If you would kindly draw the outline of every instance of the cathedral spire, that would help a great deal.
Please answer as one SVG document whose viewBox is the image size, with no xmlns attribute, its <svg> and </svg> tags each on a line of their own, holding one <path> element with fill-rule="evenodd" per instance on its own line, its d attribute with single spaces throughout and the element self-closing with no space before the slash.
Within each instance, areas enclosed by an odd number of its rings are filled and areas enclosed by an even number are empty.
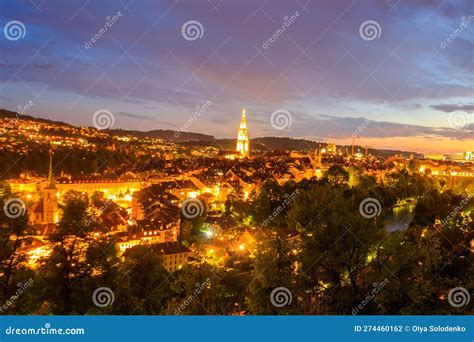
<svg viewBox="0 0 474 342">
<path fill-rule="evenodd" d="M 242 111 L 242 115 L 241 122 L 239 127 L 237 141 L 237 145 L 236 149 L 240 154 L 240 158 L 244 158 L 249 157 L 249 143 L 247 126 L 246 117 L 246 112 L 244 108 Z"/>
</svg>

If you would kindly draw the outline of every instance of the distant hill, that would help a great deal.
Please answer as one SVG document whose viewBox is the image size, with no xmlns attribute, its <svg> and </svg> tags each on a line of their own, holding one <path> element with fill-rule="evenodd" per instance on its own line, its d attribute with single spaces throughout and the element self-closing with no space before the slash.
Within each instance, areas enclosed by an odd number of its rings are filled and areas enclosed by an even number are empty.
<svg viewBox="0 0 474 342">
<path fill-rule="evenodd" d="M 199 133 L 185 132 L 179 132 L 171 130 L 162 130 L 140 131 L 133 130 L 111 129 L 103 132 L 109 132 L 110 134 L 123 136 L 130 135 L 140 138 L 155 138 L 162 139 L 174 142 L 197 141 L 207 141 L 214 140 L 214 136 Z M 63 122 L 40 118 L 33 117 L 28 115 L 24 115 L 4 109 L 0 109 L 0 118 L 15 118 L 34 121 L 42 123 L 46 123 L 52 125 L 74 127 L 74 126 Z"/>
<path fill-rule="evenodd" d="M 213 136 L 199 133 L 164 130 L 139 131 L 135 130 L 111 129 L 103 131 L 112 135 L 127 136 L 134 136 L 140 138 L 156 138 L 178 143 L 185 146 L 192 147 L 197 147 L 212 146 L 224 150 L 235 150 L 236 139 L 217 139 Z M 289 150 L 314 151 L 320 144 L 325 147 L 325 143 L 308 140 L 285 137 L 262 137 L 258 138 L 250 139 L 250 145 L 252 150 L 270 151 L 277 150 Z M 30 120 L 53 125 L 73 127 L 75 126 L 63 122 L 33 117 L 28 115 L 23 115 L 4 109 L 0 109 L 0 118 L 16 118 Z M 406 157 L 410 156 L 411 152 L 392 150 L 382 150 L 369 148 L 369 153 L 376 156 L 382 157 L 386 157 L 394 155 L 402 155 Z M 337 145 L 339 149 L 345 150 L 346 146 Z M 414 153 L 415 157 L 423 157 L 420 154 Z M 360 145 L 356 147 L 363 149 Z"/>
<path fill-rule="evenodd" d="M 144 131 L 128 130 L 116 129 L 106 130 L 114 135 L 120 135 L 118 136 L 127 135 L 131 135 L 140 138 L 156 138 L 170 141 L 175 142 L 198 141 L 210 141 L 214 140 L 214 136 L 199 133 L 187 132 L 181 132 L 170 130 L 158 130 Z"/>
<path fill-rule="evenodd" d="M 250 143 L 251 149 L 256 150 L 271 151 L 280 149 L 283 150 L 302 150 L 304 151 L 315 150 L 320 143 L 313 141 L 302 139 L 297 139 L 282 137 L 284 138 L 276 137 L 264 137 L 258 138 L 250 139 Z M 190 141 L 182 143 L 182 145 L 191 146 L 212 146 L 226 150 L 231 150 L 235 149 L 236 139 L 211 139 L 207 141 Z"/>
<path fill-rule="evenodd" d="M 30 120 L 42 123 L 52 124 L 54 125 L 55 124 L 59 126 L 64 126 L 73 127 L 75 126 L 59 121 L 55 121 L 47 119 L 40 118 L 34 117 L 28 115 L 24 115 L 4 109 L 0 109 L 0 118 L 10 118 L 14 119 L 15 118 L 19 119 Z"/>
<path fill-rule="evenodd" d="M 284 137 L 262 137 L 258 138 L 250 139 L 250 146 L 251 150 L 269 151 L 280 150 L 315 151 L 318 146 L 325 147 L 327 143 L 323 142 L 319 142 L 303 139 L 299 139 Z M 207 141 L 188 141 L 180 144 L 191 147 L 194 147 L 212 146 L 224 150 L 235 150 L 236 139 L 214 139 Z M 368 152 L 372 155 L 380 157 L 387 157 L 395 155 L 401 155 L 408 158 L 412 152 L 401 151 L 397 150 L 385 150 L 369 148 Z M 346 145 L 337 145 L 337 148 L 344 151 L 347 147 L 350 152 L 352 146 Z M 356 145 L 356 148 L 365 152 L 365 147 Z M 422 157 L 422 155 L 417 153 L 413 153 L 415 157 Z"/>
</svg>

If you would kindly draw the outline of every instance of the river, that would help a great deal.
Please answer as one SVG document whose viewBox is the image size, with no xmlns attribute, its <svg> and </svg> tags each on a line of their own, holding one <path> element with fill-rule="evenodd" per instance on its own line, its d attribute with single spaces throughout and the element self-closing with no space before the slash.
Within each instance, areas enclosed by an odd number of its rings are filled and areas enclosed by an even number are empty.
<svg viewBox="0 0 474 342">
<path fill-rule="evenodd" d="M 412 220 L 414 216 L 414 212 L 415 204 L 402 204 L 404 205 L 395 206 L 389 214 L 384 218 L 383 222 L 385 227 L 387 231 L 391 232 L 396 231 L 403 230 L 407 229 Z"/>
</svg>

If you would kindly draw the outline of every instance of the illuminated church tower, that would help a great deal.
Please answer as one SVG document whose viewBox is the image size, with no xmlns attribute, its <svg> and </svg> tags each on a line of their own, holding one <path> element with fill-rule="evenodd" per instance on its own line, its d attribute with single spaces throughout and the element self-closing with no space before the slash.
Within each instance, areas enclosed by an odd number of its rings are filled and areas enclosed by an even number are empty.
<svg viewBox="0 0 474 342">
<path fill-rule="evenodd" d="M 57 189 L 55 185 L 53 174 L 52 159 L 52 155 L 50 152 L 50 163 L 48 177 L 48 182 L 47 187 L 43 189 L 43 219 L 44 223 L 54 223 L 58 222 L 58 208 L 57 193 Z"/>
<path fill-rule="evenodd" d="M 52 161 L 52 155 L 50 151 L 50 163 L 49 168 L 48 179 L 46 187 L 42 189 L 42 197 L 33 207 L 30 213 L 30 220 L 32 224 L 48 224 L 57 223 L 59 220 L 58 202 L 57 195 L 58 190 L 55 185 L 53 174 Z"/>
<path fill-rule="evenodd" d="M 245 109 L 243 109 L 242 113 L 242 117 L 239 129 L 238 131 L 237 144 L 236 151 L 240 154 L 240 158 L 244 158 L 249 157 L 249 143 L 247 126 L 246 119 Z"/>
</svg>

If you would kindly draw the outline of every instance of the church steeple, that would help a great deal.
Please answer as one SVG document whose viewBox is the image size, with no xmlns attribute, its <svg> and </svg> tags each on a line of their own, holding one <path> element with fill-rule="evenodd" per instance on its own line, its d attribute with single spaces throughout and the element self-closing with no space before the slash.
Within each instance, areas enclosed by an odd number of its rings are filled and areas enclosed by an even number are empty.
<svg viewBox="0 0 474 342">
<path fill-rule="evenodd" d="M 242 111 L 242 116 L 240 126 L 238 131 L 237 144 L 236 150 L 240 153 L 240 158 L 244 158 L 249 157 L 249 145 L 248 132 L 246 120 L 246 112 L 244 108 Z"/>
<path fill-rule="evenodd" d="M 48 183 L 47 188 L 50 189 L 55 189 L 55 183 L 53 175 L 53 171 L 52 156 L 52 152 L 50 149 L 49 154 L 50 161 L 49 164 Z"/>
<path fill-rule="evenodd" d="M 46 186 L 42 190 L 42 199 L 39 201 L 35 210 L 32 214 L 32 220 L 31 220 L 33 224 L 48 224 L 57 223 L 59 220 L 58 191 L 57 187 L 56 189 L 53 173 L 52 151 L 50 148 L 49 155 L 50 158 L 49 163 L 49 167 L 48 178 Z"/>
</svg>

